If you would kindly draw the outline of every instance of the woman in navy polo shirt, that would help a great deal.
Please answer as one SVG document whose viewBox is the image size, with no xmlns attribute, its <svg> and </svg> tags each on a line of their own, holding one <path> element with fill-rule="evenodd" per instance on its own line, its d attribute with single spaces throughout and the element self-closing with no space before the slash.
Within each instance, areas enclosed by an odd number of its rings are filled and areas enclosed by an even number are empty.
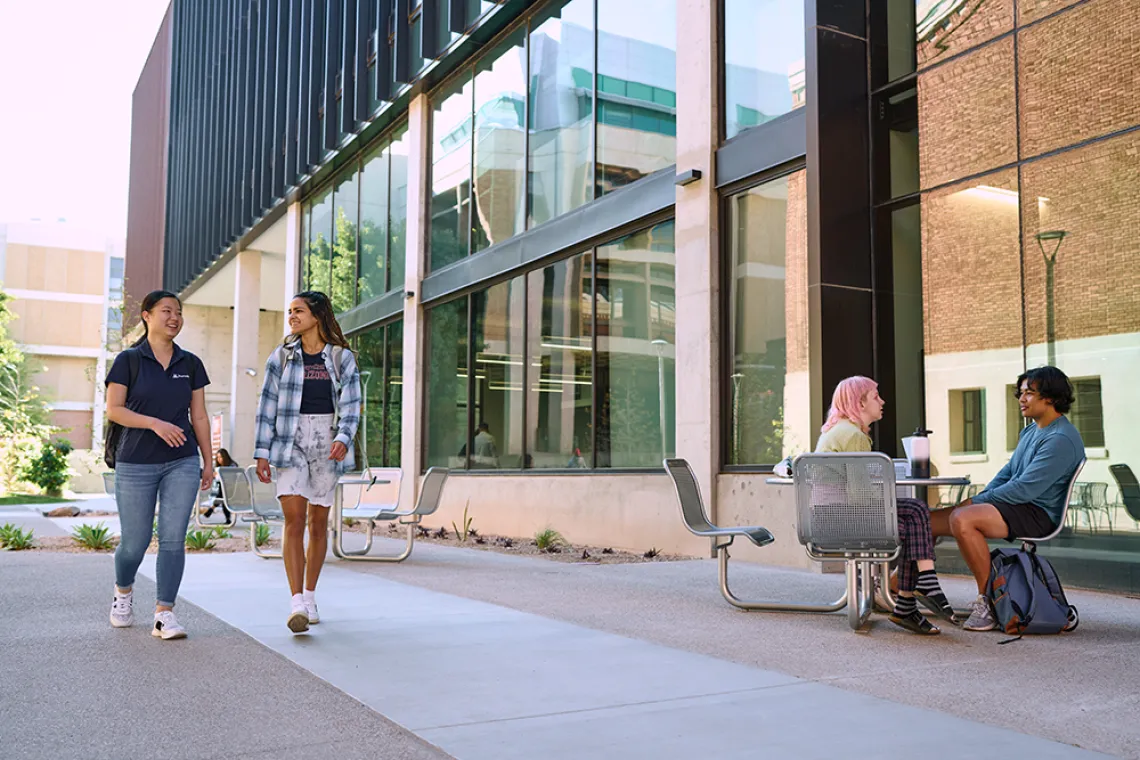
<svg viewBox="0 0 1140 760">
<path fill-rule="evenodd" d="M 353 445 L 361 414 L 361 385 L 356 360 L 335 318 L 328 295 L 316 290 L 298 293 L 289 305 L 288 322 L 291 333 L 268 358 L 258 411 L 255 448 L 256 470 L 261 482 L 271 483 L 271 466 L 278 468 L 276 491 L 284 516 L 283 558 L 292 597 L 288 628 L 299 634 L 320 621 L 314 594 L 327 549 L 328 519 L 339 477 L 353 466 Z M 308 556 L 303 545 L 307 517 L 309 529 Z"/>
<path fill-rule="evenodd" d="M 210 382 L 200 359 L 173 343 L 183 326 L 182 304 L 174 293 L 161 290 L 150 292 L 143 300 L 141 314 L 146 333 L 137 343 L 117 356 L 107 376 L 107 419 L 123 427 L 115 459 L 115 494 L 121 525 L 121 540 L 115 556 L 116 586 L 110 617 L 112 627 L 129 627 L 133 622 L 133 582 L 151 540 L 157 501 L 161 503 L 158 519 L 159 548 L 156 566 L 157 598 L 152 635 L 165 639 L 183 638 L 187 634 L 172 612 L 183 572 L 186 530 L 199 490 L 206 490 L 213 481 L 213 459 L 203 388 Z"/>
</svg>

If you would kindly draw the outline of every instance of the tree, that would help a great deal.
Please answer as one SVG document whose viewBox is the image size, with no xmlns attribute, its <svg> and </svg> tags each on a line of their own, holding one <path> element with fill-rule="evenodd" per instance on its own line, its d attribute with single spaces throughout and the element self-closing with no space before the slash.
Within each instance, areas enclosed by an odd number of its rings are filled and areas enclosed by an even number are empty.
<svg viewBox="0 0 1140 760">
<path fill-rule="evenodd" d="M 10 297 L 0 290 L 0 487 L 10 491 L 21 476 L 23 465 L 52 431 L 46 405 L 32 382 L 32 371 L 26 357 L 7 333 L 7 324 L 15 317 L 8 305 Z"/>
</svg>

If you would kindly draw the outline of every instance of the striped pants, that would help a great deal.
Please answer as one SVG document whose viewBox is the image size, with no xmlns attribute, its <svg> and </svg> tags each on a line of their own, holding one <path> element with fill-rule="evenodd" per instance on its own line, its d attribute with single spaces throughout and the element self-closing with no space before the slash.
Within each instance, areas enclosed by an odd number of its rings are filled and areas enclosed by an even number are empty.
<svg viewBox="0 0 1140 760">
<path fill-rule="evenodd" d="M 898 561 L 898 569 L 899 591 L 913 592 L 917 582 L 917 560 L 934 560 L 934 546 L 929 515 L 930 510 L 922 500 L 908 498 L 897 498 L 897 512 L 900 542 L 902 547 Z"/>
</svg>

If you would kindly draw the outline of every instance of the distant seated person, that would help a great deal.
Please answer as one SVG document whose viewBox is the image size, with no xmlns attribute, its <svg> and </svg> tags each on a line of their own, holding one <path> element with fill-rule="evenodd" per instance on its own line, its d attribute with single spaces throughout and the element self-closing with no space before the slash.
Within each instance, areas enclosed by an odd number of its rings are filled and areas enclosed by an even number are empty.
<svg viewBox="0 0 1140 760">
<path fill-rule="evenodd" d="M 920 635 L 940 634 L 940 630 L 932 624 L 918 611 L 916 601 L 950 622 L 954 622 L 953 611 L 941 588 L 935 569 L 933 540 L 931 532 L 929 509 L 925 503 L 917 499 L 896 498 L 897 514 L 901 550 L 899 558 L 899 594 L 890 620 L 904 629 Z M 870 425 L 882 418 L 885 403 L 878 393 L 876 382 L 866 377 L 854 376 L 841 381 L 834 391 L 831 408 L 816 447 L 816 452 L 872 452 L 872 440 L 869 434 Z"/>
<path fill-rule="evenodd" d="M 491 433 L 487 422 L 483 421 L 479 423 L 477 432 L 473 440 L 473 455 L 472 459 L 474 467 L 487 468 L 498 468 L 498 456 L 495 439 Z"/>
<path fill-rule="evenodd" d="M 203 511 L 203 517 L 210 518 L 216 508 L 221 508 L 226 522 L 231 522 L 231 513 L 227 508 L 223 496 L 221 478 L 217 468 L 224 467 L 234 467 L 238 466 L 225 448 L 219 448 L 215 455 L 215 478 L 211 490 L 211 505 Z"/>
<path fill-rule="evenodd" d="M 934 511 L 930 517 L 934 536 L 953 536 L 977 583 L 978 596 L 971 606 L 971 614 L 962 627 L 972 631 L 989 631 L 996 625 L 992 608 L 984 594 L 990 571 L 990 554 L 987 539 L 1039 538 L 1051 534 L 1058 526 L 1065 507 L 1069 484 L 1084 456 L 1084 444 L 1077 430 L 1066 416 L 1074 401 L 1073 388 L 1067 376 L 1056 367 L 1047 366 L 1027 371 L 1018 378 L 1016 394 L 1022 416 L 1034 423 L 1023 428 L 1011 459 L 979 494 L 954 507 Z"/>
</svg>

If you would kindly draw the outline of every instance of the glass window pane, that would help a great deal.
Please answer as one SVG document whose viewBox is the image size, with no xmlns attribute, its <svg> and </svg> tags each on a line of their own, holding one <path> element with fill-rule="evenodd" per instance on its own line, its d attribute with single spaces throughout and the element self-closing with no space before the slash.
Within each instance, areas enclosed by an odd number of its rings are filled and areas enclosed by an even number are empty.
<svg viewBox="0 0 1140 760">
<path fill-rule="evenodd" d="M 968 390 L 950 390 L 949 395 L 950 454 L 982 454 L 986 453 L 985 438 L 985 389 L 970 389 Z"/>
<path fill-rule="evenodd" d="M 466 468 L 466 442 L 468 395 L 467 345 L 468 298 L 462 298 L 425 311 L 427 336 L 428 376 L 424 418 L 425 428 L 425 465 L 429 467 L 437 465 L 457 469 Z"/>
<path fill-rule="evenodd" d="M 389 231 L 389 289 L 402 289 L 404 285 L 407 252 L 406 239 L 408 188 L 408 151 L 407 128 L 403 127 L 394 135 L 389 151 L 391 167 Z"/>
<path fill-rule="evenodd" d="M 600 195 L 675 163 L 676 20 L 676 0 L 646 0 L 632 4 L 625 0 L 598 0 L 598 95 L 599 109 L 596 194 Z M 631 124 L 603 118 L 604 107 L 621 103 L 628 109 L 633 106 Z"/>
<path fill-rule="evenodd" d="M 1140 4 L 1126 0 L 1087 3 L 1018 33 L 1019 116 L 1023 158 L 1031 156 L 1138 125 L 1140 119 Z M 1090 101 L 1091 108 L 1072 108 L 1071 103 Z"/>
<path fill-rule="evenodd" d="M 562 468 L 583 468 L 592 466 L 592 318 L 591 253 L 578 255 L 529 274 L 528 295 L 527 408 L 528 467 L 541 469 Z"/>
<path fill-rule="evenodd" d="M 804 0 L 725 0 L 724 15 L 725 138 L 731 138 L 745 129 L 761 124 L 803 105 L 805 101 L 805 33 Z"/>
<path fill-rule="evenodd" d="M 504 42 L 500 49 L 492 53 L 477 66 L 474 83 L 475 113 L 474 177 L 475 213 L 473 224 L 472 251 L 478 251 L 523 231 L 525 227 L 524 183 L 525 179 L 525 135 L 524 116 L 526 85 L 525 30 L 520 30 Z"/>
<path fill-rule="evenodd" d="M 475 469 L 522 468 L 522 415 L 524 371 L 524 350 L 523 336 L 525 316 L 524 280 L 521 276 L 472 295 L 472 339 L 474 343 L 475 390 L 473 424 L 474 428 L 469 434 L 471 467 Z"/>
<path fill-rule="evenodd" d="M 329 188 L 314 198 L 312 203 L 307 260 L 307 289 L 317 290 L 327 294 L 330 290 L 331 262 L 333 231 L 333 189 Z"/>
<path fill-rule="evenodd" d="M 335 312 L 342 312 L 355 306 L 355 291 L 356 277 L 359 176 L 354 163 L 349 172 L 338 181 L 334 192 L 335 214 L 335 224 L 332 263 L 332 277 L 330 297 Z"/>
<path fill-rule="evenodd" d="M 530 183 L 529 213 L 532 226 L 549 221 L 591 200 L 593 105 L 592 89 L 594 64 L 593 0 L 570 0 L 553 4 L 533 20 L 530 41 L 530 130 L 529 161 Z"/>
<path fill-rule="evenodd" d="M 387 330 L 387 373 L 384 378 L 385 412 L 383 467 L 401 467 L 402 423 L 402 395 L 403 389 L 402 370 L 403 348 L 403 321 L 399 320 L 388 325 Z"/>
<path fill-rule="evenodd" d="M 1074 402 L 1070 412 L 1071 421 L 1081 435 L 1086 448 L 1101 448 L 1105 446 L 1105 433 L 1101 383 L 1100 378 L 1077 378 L 1072 380 L 1074 391 Z"/>
<path fill-rule="evenodd" d="M 728 464 L 771 465 L 781 460 L 786 452 L 810 450 L 814 441 L 808 420 L 810 396 L 808 372 L 806 218 L 806 175 L 803 170 L 728 198 L 729 270 L 729 342 L 732 352 L 732 370 L 726 390 L 730 401 Z"/>
<path fill-rule="evenodd" d="M 918 75 L 918 100 L 920 181 L 923 188 L 930 188 L 993 169 L 1017 160 L 1017 127 L 1015 103 L 1014 47 L 1012 38 L 989 45 L 985 51 L 963 57 Z"/>
<path fill-rule="evenodd" d="M 382 377 L 384 356 L 384 327 L 377 327 L 360 334 L 357 339 L 357 362 L 361 378 L 362 392 L 361 420 L 357 438 L 357 465 L 362 468 L 366 466 L 381 466 L 383 457 L 384 415 L 383 405 L 384 397 Z"/>
<path fill-rule="evenodd" d="M 449 93 L 445 93 L 435 102 L 432 120 L 433 147 L 430 270 L 438 270 L 467 256 L 470 200 L 472 106 L 473 86 L 468 74 Z"/>
<path fill-rule="evenodd" d="M 1013 0 L 989 0 L 970 4 L 968 12 L 964 12 L 964 4 L 960 2 L 927 2 L 917 2 L 916 31 L 917 61 L 919 68 L 939 62 L 985 42 L 1013 28 Z"/>
<path fill-rule="evenodd" d="M 596 281 L 597 349 L 595 387 L 598 400 L 597 467 L 655 467 L 674 451 L 675 401 L 675 286 L 674 223 L 670 221 L 598 248 Z"/>
<path fill-rule="evenodd" d="M 361 219 L 359 275 L 358 280 L 359 302 L 363 303 L 388 291 L 386 264 L 386 251 L 388 240 L 388 204 L 390 155 L 388 146 L 384 143 L 364 158 L 361 176 Z"/>
</svg>

